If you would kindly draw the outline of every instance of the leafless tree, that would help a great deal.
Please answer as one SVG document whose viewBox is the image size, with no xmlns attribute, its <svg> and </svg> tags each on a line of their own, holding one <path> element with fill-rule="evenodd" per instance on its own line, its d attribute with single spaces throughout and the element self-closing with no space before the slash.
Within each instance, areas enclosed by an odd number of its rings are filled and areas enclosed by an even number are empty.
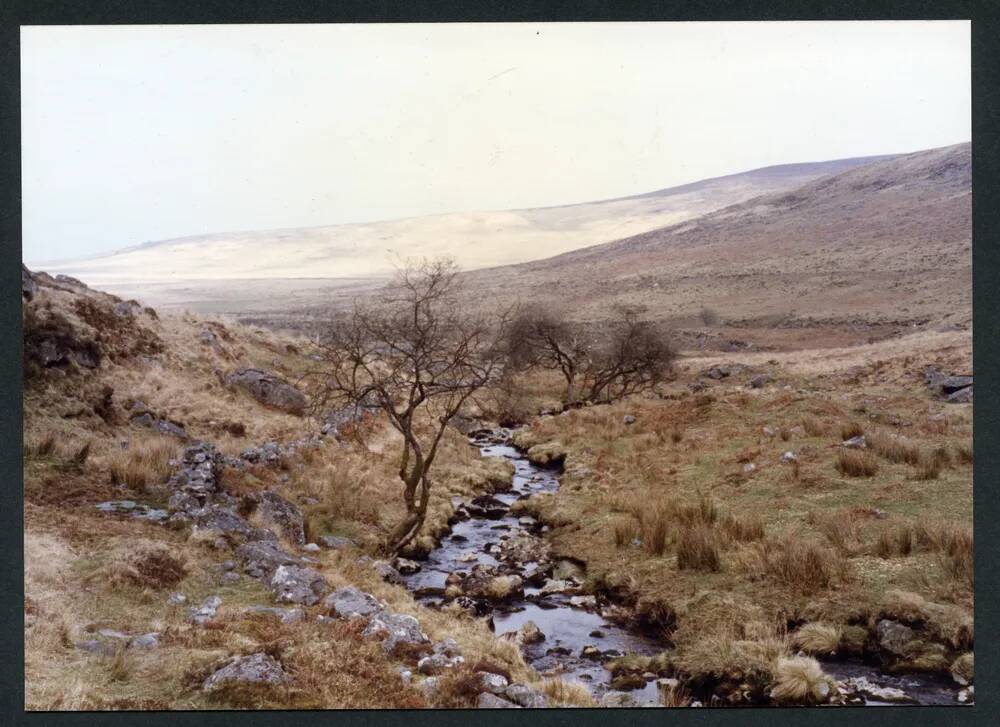
<svg viewBox="0 0 1000 727">
<path fill-rule="evenodd" d="M 317 382 L 313 405 L 323 409 L 332 405 L 379 408 L 403 438 L 398 475 L 402 482 L 406 515 L 387 537 L 386 550 L 397 553 L 417 535 L 425 519 L 432 483 L 429 474 L 447 425 L 474 392 L 492 383 L 500 373 L 506 353 L 500 343 L 505 337 L 508 314 L 486 317 L 463 312 L 456 299 L 460 288 L 457 266 L 449 259 L 407 264 L 372 304 L 357 304 L 345 319 L 333 325 L 320 342 L 322 368 L 311 377 Z"/>
<path fill-rule="evenodd" d="M 609 322 L 588 332 L 583 325 L 570 323 L 561 313 L 535 306 L 523 309 L 509 328 L 508 354 L 511 365 L 521 370 L 539 367 L 560 371 L 566 383 L 565 400 L 567 406 L 574 404 L 578 398 L 584 401 L 611 401 L 652 387 L 664 379 L 670 369 L 675 354 L 666 337 L 651 323 L 640 318 L 639 310 L 632 308 L 619 308 Z"/>
</svg>

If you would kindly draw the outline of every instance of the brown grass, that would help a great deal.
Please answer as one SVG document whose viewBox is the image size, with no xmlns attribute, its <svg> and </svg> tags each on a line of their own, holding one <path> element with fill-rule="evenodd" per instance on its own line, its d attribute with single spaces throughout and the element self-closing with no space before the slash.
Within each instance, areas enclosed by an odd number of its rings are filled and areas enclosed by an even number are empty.
<svg viewBox="0 0 1000 727">
<path fill-rule="evenodd" d="M 840 429 L 840 433 L 841 439 L 845 441 L 865 434 L 864 428 L 856 422 L 851 421 L 843 424 Z"/>
<path fill-rule="evenodd" d="M 124 484 L 133 491 L 140 492 L 150 486 L 162 483 L 169 477 L 171 470 L 169 461 L 179 456 L 181 447 L 176 441 L 165 437 L 154 437 L 141 440 L 133 440 L 128 449 L 115 452 L 112 456 L 108 466 L 112 484 Z"/>
<path fill-rule="evenodd" d="M 167 588 L 175 585 L 185 578 L 188 568 L 183 558 L 177 556 L 168 546 L 160 544 L 151 544 L 140 547 L 122 559 L 111 562 L 111 578 L 120 582 L 126 582 L 136 586 L 157 589 Z"/>
<path fill-rule="evenodd" d="M 816 417 L 804 417 L 801 424 L 807 435 L 811 437 L 819 437 L 827 435 L 830 429 L 829 425 L 824 421 Z"/>
<path fill-rule="evenodd" d="M 716 572 L 721 569 L 721 562 L 716 535 L 713 529 L 706 525 L 702 524 L 684 527 L 678 536 L 677 549 L 677 567 L 682 570 L 690 570 Z"/>
<path fill-rule="evenodd" d="M 866 437 L 866 443 L 871 450 L 880 456 L 893 463 L 903 463 L 911 465 L 917 465 L 921 458 L 921 452 L 919 447 L 911 441 L 882 430 L 876 430 L 869 433 Z"/>
<path fill-rule="evenodd" d="M 843 449 L 838 452 L 835 468 L 843 475 L 851 477 L 874 477 L 878 471 L 878 463 L 874 456 L 869 452 L 861 450 Z"/>
<path fill-rule="evenodd" d="M 842 629 L 838 626 L 816 622 L 805 624 L 792 634 L 791 640 L 794 647 L 803 651 L 808 654 L 832 654 L 838 651 L 842 635 Z"/>
<path fill-rule="evenodd" d="M 639 533 L 635 522 L 630 518 L 618 518 L 615 522 L 613 529 L 614 539 L 616 547 L 621 548 L 631 545 Z"/>
</svg>

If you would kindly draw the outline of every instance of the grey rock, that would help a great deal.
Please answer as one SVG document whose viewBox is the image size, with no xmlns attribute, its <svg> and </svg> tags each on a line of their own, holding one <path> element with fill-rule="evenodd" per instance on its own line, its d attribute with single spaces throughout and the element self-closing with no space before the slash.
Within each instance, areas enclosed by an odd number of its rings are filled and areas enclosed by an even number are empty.
<svg viewBox="0 0 1000 727">
<path fill-rule="evenodd" d="M 307 402 L 305 396 L 295 388 L 274 374 L 254 368 L 240 368 L 224 376 L 227 384 L 241 388 L 249 392 L 256 400 L 265 405 L 292 414 L 300 416 L 304 414 Z"/>
<path fill-rule="evenodd" d="M 262 579 L 269 579 L 279 566 L 299 564 L 300 560 L 283 549 L 277 542 L 267 541 L 252 541 L 238 547 L 235 553 L 236 557 L 243 563 L 244 570 L 250 575 Z"/>
<path fill-rule="evenodd" d="M 758 374 L 750 379 L 749 384 L 751 388 L 757 389 L 762 388 L 773 380 L 771 376 L 767 374 Z"/>
<path fill-rule="evenodd" d="M 402 682 L 407 685 L 411 685 L 413 676 L 412 671 L 403 667 L 399 667 L 398 673 Z"/>
<path fill-rule="evenodd" d="M 433 643 L 432 649 L 435 654 L 443 654 L 449 657 L 461 656 L 462 652 L 457 642 L 453 638 L 448 638 L 434 644 Z"/>
<path fill-rule="evenodd" d="M 97 640 L 86 640 L 76 643 L 76 648 L 86 652 L 103 656 L 111 656 L 115 654 L 117 649 L 114 645 L 105 641 Z"/>
<path fill-rule="evenodd" d="M 901 689 L 890 687 L 882 687 L 875 684 L 864 677 L 855 677 L 838 682 L 838 691 L 846 695 L 859 695 L 879 701 L 891 703 L 913 703 L 917 701 Z"/>
<path fill-rule="evenodd" d="M 508 679 L 501 675 L 482 671 L 478 673 L 480 680 L 481 688 L 487 692 L 497 695 L 503 695 L 509 685 Z"/>
<path fill-rule="evenodd" d="M 392 565 L 398 573 L 405 575 L 413 574 L 419 572 L 422 567 L 420 563 L 401 557 L 394 558 L 394 560 Z"/>
<path fill-rule="evenodd" d="M 300 545 L 305 544 L 304 525 L 304 519 L 301 510 L 291 502 L 272 491 L 265 491 L 258 494 L 255 499 L 256 503 L 255 513 L 264 527 L 275 529 L 288 540 Z"/>
<path fill-rule="evenodd" d="M 842 442 L 842 446 L 846 448 L 861 449 L 867 448 L 866 439 L 864 435 L 858 435 Z"/>
<path fill-rule="evenodd" d="M 129 649 L 140 649 L 145 650 L 154 649 L 159 647 L 159 634 L 155 632 L 139 635 L 130 639 L 128 646 Z"/>
<path fill-rule="evenodd" d="M 514 703 L 489 692 L 483 692 L 478 696 L 476 706 L 480 709 L 520 709 L 521 707 Z"/>
<path fill-rule="evenodd" d="M 912 629 L 896 621 L 883 619 L 876 624 L 876 632 L 879 644 L 884 649 L 897 656 L 903 656 L 906 652 L 905 646 L 914 639 L 915 634 Z"/>
<path fill-rule="evenodd" d="M 623 415 L 623 424 L 627 426 L 628 425 L 633 425 L 636 421 L 636 416 L 629 414 Z"/>
<path fill-rule="evenodd" d="M 31 271 L 22 263 L 22 299 L 30 302 L 34 297 L 37 291 L 37 284 Z"/>
<path fill-rule="evenodd" d="M 597 604 L 596 597 L 592 595 L 578 595 L 570 597 L 570 605 L 579 608 L 596 608 Z"/>
<path fill-rule="evenodd" d="M 639 706 L 633 696 L 626 692 L 617 690 L 609 690 L 599 699 L 599 706 L 607 708 L 623 708 Z"/>
<path fill-rule="evenodd" d="M 947 395 L 945 400 L 949 403 L 973 403 L 973 386 L 969 386 L 955 391 Z"/>
<path fill-rule="evenodd" d="M 305 552 L 313 553 L 320 552 L 321 549 L 319 545 L 315 543 L 307 543 L 301 547 Z"/>
<path fill-rule="evenodd" d="M 169 604 L 174 605 L 178 605 L 183 604 L 187 601 L 187 597 L 182 593 L 178 592 L 174 592 L 169 595 L 167 600 Z"/>
<path fill-rule="evenodd" d="M 220 583 L 224 585 L 233 585 L 241 581 L 241 577 L 238 573 L 232 572 L 224 572 L 220 578 Z"/>
<path fill-rule="evenodd" d="M 383 612 L 385 607 L 372 595 L 362 591 L 352 586 L 337 589 L 325 597 L 323 604 L 329 611 L 331 615 L 346 618 L 364 617 Z"/>
<path fill-rule="evenodd" d="M 419 622 L 411 615 L 380 612 L 373 615 L 368 625 L 363 632 L 363 636 L 380 638 L 383 649 L 387 652 L 391 652 L 400 644 L 416 645 L 429 642 L 428 638 L 421 632 Z"/>
<path fill-rule="evenodd" d="M 354 542 L 348 538 L 344 537 L 329 535 L 324 535 L 319 537 L 320 544 L 329 549 L 334 549 L 334 550 L 354 547 Z"/>
<path fill-rule="evenodd" d="M 311 605 L 317 603 L 327 589 L 327 582 L 316 570 L 292 565 L 279 565 L 270 580 L 270 587 L 278 602 Z"/>
<path fill-rule="evenodd" d="M 525 708 L 545 708 L 550 705 L 546 696 L 522 684 L 510 684 L 505 691 L 504 696 L 518 705 Z"/>
<path fill-rule="evenodd" d="M 283 608 L 260 606 L 253 606 L 246 609 L 246 613 L 263 614 L 268 614 L 276 616 L 282 623 L 288 624 L 301 622 L 305 617 L 304 611 L 300 608 Z"/>
<path fill-rule="evenodd" d="M 427 675 L 434 675 L 439 674 L 444 671 L 452 669 L 455 665 L 451 659 L 443 654 L 431 654 L 420 659 L 417 663 L 417 671 L 422 674 Z"/>
<path fill-rule="evenodd" d="M 234 683 L 259 684 L 278 684 L 283 683 L 287 680 L 287 676 L 279 663 L 265 653 L 256 653 L 251 655 L 237 658 L 225 666 L 216 671 L 204 681 L 202 687 L 205 691 L 210 692 L 224 685 Z"/>
<path fill-rule="evenodd" d="M 787 462 L 793 462 L 798 459 L 794 452 L 790 451 L 786 451 L 782 456 L 782 461 Z"/>
<path fill-rule="evenodd" d="M 196 624 L 201 625 L 215 617 L 216 613 L 222 602 L 221 598 L 217 596 L 210 596 L 202 602 L 200 606 L 190 608 L 189 621 Z"/>
<path fill-rule="evenodd" d="M 399 585 L 403 583 L 403 581 L 398 571 L 388 563 L 380 560 L 372 563 L 372 568 L 387 582 Z"/>
</svg>

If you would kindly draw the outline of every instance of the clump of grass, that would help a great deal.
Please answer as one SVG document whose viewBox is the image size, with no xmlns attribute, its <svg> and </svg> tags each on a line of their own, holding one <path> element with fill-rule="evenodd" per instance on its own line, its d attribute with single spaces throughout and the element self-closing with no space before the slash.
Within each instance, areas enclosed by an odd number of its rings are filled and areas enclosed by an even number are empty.
<svg viewBox="0 0 1000 727">
<path fill-rule="evenodd" d="M 815 622 L 805 624 L 792 634 L 791 638 L 793 646 L 808 654 L 832 654 L 837 652 L 841 643 L 842 632 L 839 627 L 832 625 Z"/>
<path fill-rule="evenodd" d="M 680 533 L 677 544 L 677 567 L 682 570 L 692 570 L 714 572 L 721 570 L 721 561 L 715 532 L 707 525 L 701 524 L 685 527 Z"/>
<path fill-rule="evenodd" d="M 931 453 L 922 457 L 915 469 L 915 478 L 919 480 L 934 480 L 938 478 L 943 468 L 942 461 Z"/>
<path fill-rule="evenodd" d="M 863 427 L 856 422 L 851 421 L 846 423 L 841 426 L 840 433 L 841 439 L 845 441 L 865 434 Z"/>
<path fill-rule="evenodd" d="M 56 434 L 49 432 L 38 438 L 31 439 L 24 445 L 24 453 L 26 457 L 35 458 L 43 458 L 51 456 L 55 453 L 56 445 Z"/>
<path fill-rule="evenodd" d="M 741 568 L 751 577 L 769 577 L 785 584 L 808 592 L 829 587 L 845 575 L 846 569 L 843 559 L 838 552 L 811 540 L 789 535 L 779 541 L 763 540 L 741 558 Z"/>
<path fill-rule="evenodd" d="M 962 444 L 955 447 L 956 460 L 961 464 L 968 465 L 973 463 L 973 449 L 971 445 L 966 445 Z"/>
<path fill-rule="evenodd" d="M 774 672 L 774 686 L 770 694 L 775 701 L 787 703 L 812 703 L 825 702 L 832 691 L 833 683 L 830 677 L 823 672 L 818 662 L 813 657 L 791 657 L 778 659 Z"/>
<path fill-rule="evenodd" d="M 70 463 L 74 468 L 79 469 L 85 465 L 90 456 L 92 443 L 88 440 L 70 456 Z"/>
<path fill-rule="evenodd" d="M 683 438 L 683 432 L 679 429 L 675 427 L 671 430 L 670 434 L 670 438 L 673 443 L 677 444 L 681 442 Z"/>
<path fill-rule="evenodd" d="M 806 417 L 802 420 L 801 424 L 807 435 L 811 437 L 816 437 L 825 436 L 829 430 L 828 424 L 817 417 Z"/>
<path fill-rule="evenodd" d="M 616 547 L 621 548 L 631 545 L 638 535 L 638 531 L 635 522 L 629 518 L 619 518 L 614 525 L 613 530 Z"/>
<path fill-rule="evenodd" d="M 161 589 L 176 585 L 188 574 L 185 561 L 177 556 L 165 545 L 154 544 L 142 547 L 120 560 L 113 561 L 111 565 L 111 577 L 113 582 L 124 582 L 144 588 Z"/>
<path fill-rule="evenodd" d="M 641 519 L 641 537 L 643 548 L 652 555 L 661 556 L 666 550 L 668 543 L 669 521 L 670 517 L 669 512 L 666 508 L 660 507 L 647 512 Z"/>
<path fill-rule="evenodd" d="M 876 554 L 883 559 L 888 559 L 894 557 L 904 557 L 910 555 L 917 545 L 917 537 L 913 527 L 908 524 L 902 524 L 881 533 L 876 545 Z"/>
<path fill-rule="evenodd" d="M 762 540 L 765 535 L 765 528 L 762 520 L 757 515 L 750 515 L 739 517 L 730 514 L 722 519 L 721 524 L 722 529 L 730 539 L 740 542 L 749 542 Z"/>
<path fill-rule="evenodd" d="M 810 511 L 806 519 L 816 530 L 826 537 L 829 542 L 841 553 L 848 555 L 851 551 L 851 544 L 855 537 L 855 523 L 851 514 L 842 510 L 831 511 L 827 510 L 817 511 Z"/>
<path fill-rule="evenodd" d="M 911 441 L 893 435 L 884 431 L 873 431 L 866 436 L 866 443 L 869 449 L 890 462 L 899 464 L 903 463 L 911 465 L 917 465 L 922 457 L 919 447 Z"/>
<path fill-rule="evenodd" d="M 853 477 L 873 477 L 878 471 L 878 462 L 870 452 L 858 450 L 843 449 L 838 452 L 835 468 L 843 475 Z"/>
<path fill-rule="evenodd" d="M 952 576 L 972 588 L 974 579 L 974 543 L 971 529 L 963 528 L 950 528 L 942 531 L 937 537 L 937 546 L 947 569 Z"/>
<path fill-rule="evenodd" d="M 588 688 L 580 682 L 574 681 L 568 681 L 558 678 L 544 680 L 541 686 L 541 690 L 553 703 L 564 706 L 594 706 L 594 700 Z"/>
<path fill-rule="evenodd" d="M 123 484 L 135 491 L 142 491 L 147 487 L 165 481 L 171 472 L 169 462 L 178 456 L 180 447 L 176 442 L 163 438 L 153 438 L 135 442 L 127 449 L 116 452 L 111 459 L 109 468 L 111 481 L 115 484 Z"/>
</svg>

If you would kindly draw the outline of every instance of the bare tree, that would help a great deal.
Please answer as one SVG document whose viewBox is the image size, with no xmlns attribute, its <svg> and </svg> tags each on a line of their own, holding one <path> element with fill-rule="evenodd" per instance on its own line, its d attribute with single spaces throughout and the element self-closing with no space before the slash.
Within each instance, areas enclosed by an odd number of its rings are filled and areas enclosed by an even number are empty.
<svg viewBox="0 0 1000 727">
<path fill-rule="evenodd" d="M 584 401 L 610 401 L 653 387 L 665 378 L 676 355 L 665 337 L 651 322 L 642 320 L 636 308 L 618 308 L 611 321 L 588 334 L 584 326 L 567 321 L 561 314 L 535 306 L 522 310 L 509 329 L 508 354 L 511 365 L 521 370 L 539 367 L 560 371 L 566 382 L 565 403 L 571 406 L 579 396 Z"/>
<path fill-rule="evenodd" d="M 318 384 L 313 406 L 324 408 L 332 405 L 377 408 L 385 413 L 389 422 L 403 437 L 398 474 L 402 482 L 406 515 L 387 537 L 386 550 L 397 553 L 416 536 L 424 522 L 432 484 L 429 473 L 448 423 L 475 392 L 493 382 L 501 371 L 505 353 L 500 343 L 505 334 L 507 314 L 489 318 L 462 312 L 456 296 L 459 290 L 458 269 L 450 259 L 410 263 L 398 271 L 396 278 L 372 305 L 356 304 L 352 313 L 331 327 L 321 341 L 322 369 L 312 376 Z"/>
</svg>

